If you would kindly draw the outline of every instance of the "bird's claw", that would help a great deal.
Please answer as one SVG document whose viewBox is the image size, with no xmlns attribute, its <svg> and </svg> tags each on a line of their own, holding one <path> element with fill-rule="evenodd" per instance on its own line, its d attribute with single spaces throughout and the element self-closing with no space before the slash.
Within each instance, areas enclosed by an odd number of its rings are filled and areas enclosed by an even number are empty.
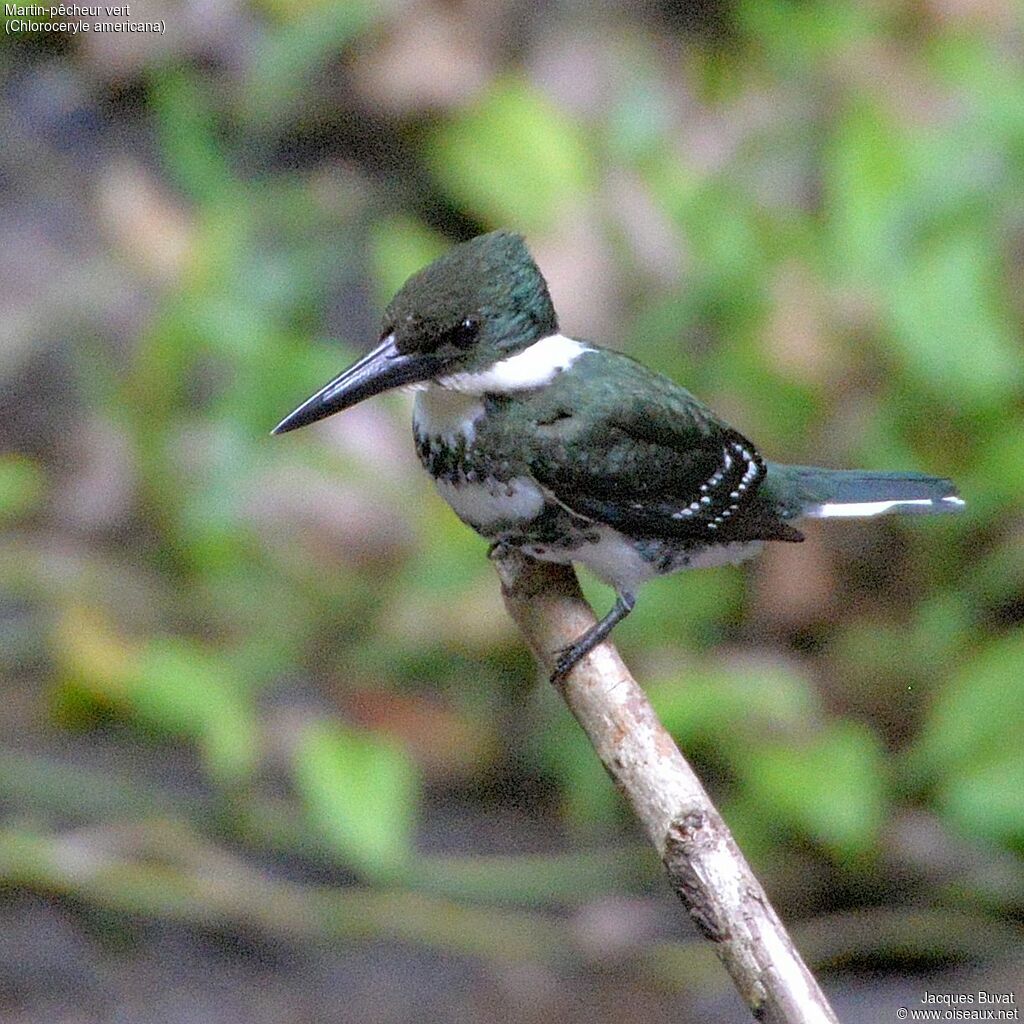
<svg viewBox="0 0 1024 1024">
<path fill-rule="evenodd" d="M 487 557 L 492 560 L 499 561 L 508 557 L 514 549 L 508 542 L 499 540 L 492 543 L 489 547 L 487 553 Z"/>
<path fill-rule="evenodd" d="M 583 656 L 576 643 L 562 649 L 558 652 L 550 678 L 550 682 L 555 685 L 560 685 L 567 677 Z"/>
</svg>

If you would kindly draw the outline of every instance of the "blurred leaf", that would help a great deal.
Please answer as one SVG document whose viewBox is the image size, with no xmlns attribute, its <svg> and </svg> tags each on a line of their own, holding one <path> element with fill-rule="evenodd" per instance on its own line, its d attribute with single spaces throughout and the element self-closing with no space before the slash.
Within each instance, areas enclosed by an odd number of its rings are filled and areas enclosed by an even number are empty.
<svg viewBox="0 0 1024 1024">
<path fill-rule="evenodd" d="M 907 258 L 908 225 L 901 199 L 911 178 L 903 132 L 877 105 L 859 101 L 838 121 L 826 157 L 825 169 L 830 231 L 835 268 L 838 275 L 858 281 L 881 281 Z"/>
<path fill-rule="evenodd" d="M 624 848 L 602 847 L 592 850 L 576 850 L 560 853 L 477 856 L 434 856 L 416 861 L 416 889 L 422 891 L 442 892 L 462 900 L 534 904 L 550 906 L 553 902 L 562 902 L 574 907 L 589 898 L 618 895 L 654 881 L 655 873 L 649 848 L 639 845 Z"/>
<path fill-rule="evenodd" d="M 743 323 L 764 307 L 764 292 L 768 262 L 766 227 L 756 207 L 742 191 L 716 182 L 693 193 L 691 205 L 683 217 L 699 260 L 699 271 L 705 287 L 712 289 L 710 303 L 716 312 L 727 315 L 731 323 Z"/>
<path fill-rule="evenodd" d="M 159 121 L 161 146 L 165 162 L 180 186 L 186 189 L 195 200 L 208 201 L 220 197 L 234 185 L 234 179 L 225 150 L 219 139 L 207 86 L 196 74 L 181 70 L 161 72 L 153 79 L 152 100 Z"/>
<path fill-rule="evenodd" d="M 1020 738 L 1024 733 L 1024 634 L 1018 632 L 987 644 L 957 670 L 939 691 L 916 743 L 908 752 L 906 765 L 915 781 L 922 782 L 968 771 L 974 764 L 990 764 L 1006 749 L 1020 750 Z"/>
<path fill-rule="evenodd" d="M 59 695 L 64 712 L 87 721 L 89 713 L 82 700 L 135 716 L 141 723 L 164 734 L 188 738 L 199 746 L 207 769 L 216 783 L 227 786 L 243 780 L 251 773 L 260 749 L 255 715 L 242 684 L 231 668 L 230 662 L 193 641 L 180 638 L 154 639 L 143 645 L 120 637 L 95 609 L 72 607 L 59 622 L 55 636 L 58 659 L 67 674 L 66 693 Z"/>
<path fill-rule="evenodd" d="M 4 454 L 0 456 L 0 523 L 15 520 L 35 510 L 43 499 L 44 485 L 43 475 L 38 465 L 22 455 Z"/>
<path fill-rule="evenodd" d="M 951 394 L 968 407 L 1005 400 L 1021 381 L 1018 347 L 999 297 L 999 245 L 992 242 L 991 204 L 982 185 L 994 176 L 983 152 L 978 167 L 978 146 L 967 146 L 958 131 L 928 132 L 902 125 L 882 105 L 861 101 L 853 104 L 833 135 L 826 168 L 835 272 L 857 284 L 875 287 L 884 320 L 911 376 L 939 395 Z"/>
<path fill-rule="evenodd" d="M 326 838 L 356 868 L 370 877 L 387 878 L 403 867 L 412 855 L 414 822 L 418 799 L 418 777 L 415 767 L 402 748 L 375 734 L 320 722 L 306 730 L 295 751 L 293 767 L 295 783 L 314 822 Z"/>
<path fill-rule="evenodd" d="M 834 58 L 845 48 L 853 46 L 873 29 L 872 20 L 879 18 L 875 9 L 859 5 L 836 4 L 809 0 L 743 0 L 736 7 L 737 22 L 764 47 L 782 72 L 793 74 L 826 58 Z"/>
<path fill-rule="evenodd" d="M 223 332 L 233 342 L 225 347 L 225 354 L 237 355 L 248 351 L 234 343 L 234 338 L 241 334 L 244 342 L 250 317 L 260 317 L 262 311 L 259 307 L 231 310 L 242 317 L 242 324 L 238 328 L 224 322 L 208 332 L 201 329 L 203 315 L 215 317 L 219 311 L 215 308 L 209 313 L 195 308 L 197 302 L 204 302 L 212 305 L 234 303 L 235 307 L 252 305 L 244 274 L 248 250 L 254 245 L 255 217 L 248 211 L 244 196 L 236 195 L 225 200 L 206 202 L 196 224 L 197 236 L 194 259 L 188 276 L 187 287 L 179 298 L 180 306 L 173 312 L 197 332 L 197 338 L 217 344 Z M 250 337 L 249 346 L 255 343 Z"/>
<path fill-rule="evenodd" d="M 975 563 L 970 578 L 964 581 L 964 589 L 977 605 L 990 611 L 1001 606 L 1011 609 L 1019 605 L 1024 595 L 1024 542 L 1018 525 L 1016 530 L 1003 538 Z"/>
<path fill-rule="evenodd" d="M 417 548 L 417 558 L 408 564 L 403 574 L 402 592 L 397 599 L 403 604 L 411 600 L 419 609 L 442 600 L 455 600 L 483 576 L 492 572 L 486 556 L 486 542 L 463 524 L 435 493 L 431 493 L 426 497 L 427 504 L 421 511 L 430 516 L 429 538 Z"/>
<path fill-rule="evenodd" d="M 710 387 L 726 395 L 735 391 L 737 379 L 744 382 L 744 411 L 749 410 L 743 422 L 737 423 L 737 429 L 753 432 L 756 424 L 757 435 L 767 451 L 788 439 L 806 437 L 820 409 L 820 400 L 806 385 L 792 379 L 787 379 L 769 364 L 752 324 L 749 329 L 741 329 L 708 360 L 705 367 Z"/>
<path fill-rule="evenodd" d="M 181 639 L 158 639 L 150 642 L 139 657 L 128 690 L 128 697 L 143 720 L 165 732 L 186 736 L 200 744 L 207 770 L 219 784 L 232 784 L 245 779 L 252 771 L 259 753 L 258 729 L 252 706 L 246 699 L 242 685 L 226 662 L 192 642 Z"/>
<path fill-rule="evenodd" d="M 752 739 L 765 740 L 779 734 L 793 736 L 819 720 L 820 712 L 816 696 L 805 679 L 781 666 L 769 665 L 745 668 L 741 665 L 710 663 L 702 667 L 687 668 L 678 679 L 657 682 L 647 687 L 649 697 L 665 726 L 684 750 L 696 743 L 707 742 L 734 757 L 746 758 Z"/>
<path fill-rule="evenodd" d="M 123 701 L 134 667 L 138 649 L 116 633 L 97 609 L 75 604 L 66 609 L 57 621 L 54 635 L 55 659 L 75 686 L 81 686 L 91 695 L 108 704 Z"/>
<path fill-rule="evenodd" d="M 540 232 L 550 228 L 560 215 L 591 191 L 594 175 L 591 157 L 578 126 L 540 94 L 519 80 L 507 78 L 497 81 L 478 103 L 438 128 L 426 144 L 426 157 L 442 187 L 458 202 L 490 224 Z"/>
<path fill-rule="evenodd" d="M 947 778 L 937 791 L 936 804 L 943 816 L 966 835 L 1007 844 L 1024 844 L 1024 750 L 1020 749 L 1018 731 L 1016 744 L 1001 749 L 989 750 L 977 759 L 960 767 Z"/>
<path fill-rule="evenodd" d="M 813 840 L 842 857 L 854 857 L 868 852 L 875 842 L 885 816 L 887 780 L 883 750 L 876 737 L 864 726 L 851 720 L 832 724 L 816 738 L 804 742 L 754 746 L 736 767 L 746 799 L 761 808 L 763 816 Z"/>
<path fill-rule="evenodd" d="M 896 371 L 890 374 L 885 386 L 887 394 L 872 402 L 855 437 L 849 438 L 849 458 L 856 463 L 883 469 L 924 471 L 925 467 L 908 433 L 908 422 L 913 417 L 919 425 L 929 412 L 934 417 L 936 407 L 934 396 L 921 396 L 911 392 L 904 373 Z M 927 430 L 929 439 L 939 436 L 942 423 L 929 422 Z M 917 398 L 919 405 L 927 408 L 914 416 L 912 398 Z M 929 471 L 937 471 L 938 467 L 928 463 Z"/>
<path fill-rule="evenodd" d="M 609 112 L 605 141 L 611 155 L 624 161 L 635 161 L 650 158 L 656 159 L 663 148 L 666 135 L 673 130 L 674 106 L 672 97 L 663 82 L 657 81 L 651 73 L 652 69 L 643 63 L 643 54 L 639 53 L 633 73 L 641 77 L 625 86 L 623 93 Z"/>
<path fill-rule="evenodd" d="M 934 596 L 921 602 L 908 619 L 895 620 L 889 612 L 884 621 L 871 617 L 855 619 L 844 625 L 834 640 L 833 650 L 845 676 L 852 677 L 851 688 L 858 689 L 857 681 L 867 688 L 882 680 L 898 680 L 903 683 L 930 686 L 944 674 L 951 659 L 955 658 L 969 638 L 974 625 L 970 608 L 960 593 L 941 591 Z"/>
<path fill-rule="evenodd" d="M 995 285 L 998 275 L 991 239 L 976 229 L 949 234 L 927 243 L 893 280 L 887 292 L 893 339 L 899 344 L 910 373 L 938 393 L 955 392 L 961 402 L 970 405 L 1006 401 L 1021 383 L 1020 343 L 1011 336 L 1006 315 L 998 308 Z"/>
<path fill-rule="evenodd" d="M 357 0 L 307 0 L 301 3 L 262 0 L 284 23 L 268 32 L 250 66 L 244 97 L 247 116 L 260 122 L 271 123 L 287 114 L 312 91 L 317 94 L 322 91 L 313 80 L 321 66 L 342 51 L 346 45 L 373 24 L 387 9 L 388 5 Z"/>
<path fill-rule="evenodd" d="M 558 706 L 549 720 L 547 727 L 538 738 L 537 753 L 541 765 L 559 784 L 561 797 L 560 804 L 562 813 L 577 826 L 606 826 L 621 819 L 625 806 L 621 796 L 609 779 L 591 745 L 575 720 L 567 714 L 564 707 Z"/>
<path fill-rule="evenodd" d="M 969 512 L 983 516 L 1005 515 L 1015 509 L 1024 509 L 1024 488 L 1019 484 L 1024 478 L 1024 418 L 1010 418 L 1004 408 L 995 416 L 991 434 L 976 438 L 977 448 L 970 466 L 964 468 L 971 475 L 963 483 L 963 493 L 969 497 Z"/>
<path fill-rule="evenodd" d="M 1021 171 L 1020 161 L 1024 158 L 1024 80 L 1019 61 L 999 44 L 996 37 L 987 33 L 947 32 L 930 40 L 929 54 L 933 66 L 951 87 L 968 94 L 971 118 L 959 118 L 960 122 L 975 123 L 978 140 L 988 146 L 1007 146 L 1007 156 L 1017 161 L 1016 170 Z M 1004 174 L 1000 177 L 1004 184 L 1013 187 L 1013 179 Z"/>
</svg>

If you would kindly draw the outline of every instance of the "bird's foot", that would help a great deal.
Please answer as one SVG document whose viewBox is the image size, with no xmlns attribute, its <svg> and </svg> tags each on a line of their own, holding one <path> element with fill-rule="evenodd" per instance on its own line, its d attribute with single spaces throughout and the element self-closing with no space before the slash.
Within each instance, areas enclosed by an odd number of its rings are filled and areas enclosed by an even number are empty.
<svg viewBox="0 0 1024 1024">
<path fill-rule="evenodd" d="M 551 683 L 558 685 L 562 683 L 577 664 L 607 638 L 616 624 L 626 617 L 634 607 L 635 599 L 632 593 L 620 593 L 614 606 L 607 615 L 569 645 L 557 652 L 554 668 L 550 678 Z"/>
<path fill-rule="evenodd" d="M 492 543 L 489 547 L 487 553 L 487 557 L 492 560 L 499 561 L 508 557 L 515 549 L 511 544 L 503 540 L 499 540 Z"/>
<path fill-rule="evenodd" d="M 578 663 L 593 648 L 585 646 L 586 635 L 581 640 L 561 649 L 557 654 L 554 668 L 550 677 L 550 682 L 555 685 L 560 685 Z"/>
</svg>

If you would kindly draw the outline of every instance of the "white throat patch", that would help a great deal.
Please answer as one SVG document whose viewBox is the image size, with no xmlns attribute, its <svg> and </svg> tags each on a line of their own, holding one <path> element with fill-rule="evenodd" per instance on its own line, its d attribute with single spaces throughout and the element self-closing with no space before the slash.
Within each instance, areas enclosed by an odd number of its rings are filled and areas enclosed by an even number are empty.
<svg viewBox="0 0 1024 1024">
<path fill-rule="evenodd" d="M 435 439 L 450 447 L 455 447 L 462 438 L 469 445 L 475 439 L 475 422 L 485 413 L 482 401 L 474 395 L 447 390 L 432 384 L 418 391 L 414 404 L 413 417 L 416 432 L 425 437 Z"/>
<path fill-rule="evenodd" d="M 569 368 L 580 355 L 593 349 L 584 343 L 560 334 L 554 334 L 541 339 L 518 354 L 497 362 L 484 371 L 451 374 L 437 379 L 437 384 L 446 389 L 476 396 L 492 393 L 501 394 L 538 387 L 550 382 L 556 374 Z"/>
</svg>

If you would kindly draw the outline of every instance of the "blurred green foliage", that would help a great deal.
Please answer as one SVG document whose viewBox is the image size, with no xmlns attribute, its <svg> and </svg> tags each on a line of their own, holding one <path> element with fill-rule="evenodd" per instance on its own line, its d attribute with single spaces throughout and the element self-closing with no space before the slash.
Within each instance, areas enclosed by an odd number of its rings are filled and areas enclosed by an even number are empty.
<svg viewBox="0 0 1024 1024">
<path fill-rule="evenodd" d="M 298 745 L 295 757 L 296 784 L 317 824 L 336 846 L 340 854 L 370 876 L 385 878 L 410 860 L 417 792 L 415 767 L 401 747 L 369 734 L 336 726 L 317 725 L 309 729 Z"/>
<path fill-rule="evenodd" d="M 483 224 L 515 224 L 524 232 L 543 232 L 565 209 L 585 200 L 593 180 L 592 165 L 595 158 L 575 124 L 541 95 L 521 81 L 499 79 L 492 83 L 479 102 L 442 125 L 427 145 L 425 157 L 441 188 Z"/>
<path fill-rule="evenodd" d="M 45 487 L 41 468 L 30 460 L 17 455 L 5 455 L 0 460 L 0 521 L 16 521 L 38 507 L 44 497 Z"/>
<path fill-rule="evenodd" d="M 931 817 L 952 847 L 965 841 L 979 858 L 1024 854 L 1024 651 L 1019 630 L 1024 614 L 1024 416 L 1020 322 L 1024 256 L 1024 74 L 981 19 L 910 14 L 910 6 L 743 0 L 735 5 L 727 40 L 672 35 L 623 12 L 563 26 L 566 70 L 545 77 L 544 62 L 512 59 L 440 101 L 377 95 L 371 71 L 413 15 L 401 5 L 261 3 L 265 33 L 237 78 L 193 60 L 148 59 L 137 71 L 137 122 L 152 146 L 155 213 L 116 243 L 138 291 L 156 297 L 127 344 L 106 344 L 85 324 L 66 333 L 80 407 L 63 413 L 71 428 L 99 420 L 119 439 L 124 496 L 97 526 L 76 525 L 69 463 L 19 437 L 0 461 L 4 601 L 30 606 L 45 647 L 8 645 L 9 671 L 45 680 L 54 730 L 97 730 L 118 721 L 128 747 L 172 740 L 187 742 L 226 821 L 254 843 L 312 851 L 370 881 L 441 888 L 487 900 L 529 890 L 537 862 L 413 863 L 417 828 L 430 830 L 426 793 L 476 794 L 481 817 L 494 813 L 493 792 L 543 792 L 542 812 L 586 848 L 606 843 L 624 827 L 620 801 L 555 697 L 533 692 L 531 665 L 503 614 L 483 543 L 455 521 L 414 465 L 403 398 L 386 398 L 302 436 L 270 440 L 269 427 L 374 340 L 374 317 L 403 279 L 465 234 L 506 225 L 526 232 L 551 276 L 567 333 L 598 327 L 597 341 L 624 349 L 686 383 L 779 459 L 926 470 L 956 478 L 969 505 L 958 521 L 813 528 L 813 542 L 750 570 L 716 569 L 653 583 L 617 636 L 672 732 L 705 772 L 745 848 L 768 878 L 783 878 L 788 863 L 817 865 L 802 905 L 830 909 L 830 895 L 875 877 L 874 897 L 899 905 L 908 871 L 938 900 L 945 884 L 892 840 L 910 811 Z M 185 244 L 170 271 L 147 273 L 166 205 L 179 212 Z M 273 700 L 301 679 L 318 698 L 281 724 Z M 571 89 L 574 32 L 600 83 Z M 286 780 L 283 817 L 269 815 L 261 784 L 275 770 Z M 1008 914 L 1024 903 L 1024 871 L 999 891 L 994 910 Z M 551 859 L 552 896 L 564 899 L 573 877 Z M 965 875 L 957 899 L 992 897 Z M 590 282 L 575 296 L 577 260 Z"/>
</svg>

